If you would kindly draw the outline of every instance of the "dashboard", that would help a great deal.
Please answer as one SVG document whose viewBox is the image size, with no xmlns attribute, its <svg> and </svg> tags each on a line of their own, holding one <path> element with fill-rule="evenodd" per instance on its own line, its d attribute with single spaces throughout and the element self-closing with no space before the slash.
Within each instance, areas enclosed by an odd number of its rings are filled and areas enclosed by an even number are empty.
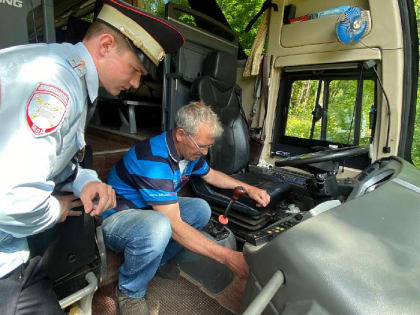
<svg viewBox="0 0 420 315">
<path fill-rule="evenodd" d="M 283 231 L 280 226 L 273 229 L 282 230 L 264 243 L 253 245 L 250 241 L 244 245 L 244 256 L 250 267 L 250 274 L 244 304 L 248 305 L 270 280 L 280 271 L 284 280 L 263 314 L 291 313 L 296 314 L 308 314 L 309 310 L 316 310 L 316 314 L 417 314 L 420 307 L 419 291 L 420 273 L 418 266 L 420 259 L 419 227 L 420 223 L 420 171 L 408 162 L 396 157 L 391 157 L 376 161 L 355 177 L 337 181 L 339 186 L 345 187 L 342 191 L 348 191 L 345 199 L 312 215 L 311 211 L 326 202 L 320 203 L 312 209 L 303 212 L 295 224 L 289 224 Z"/>
<path fill-rule="evenodd" d="M 307 182 L 314 178 L 312 175 L 300 172 L 277 168 L 271 168 L 260 170 L 265 174 L 277 177 L 291 184 L 296 188 L 299 188 L 301 193 L 292 195 L 294 200 L 289 200 L 285 213 L 280 219 L 264 228 L 245 235 L 245 241 L 254 246 L 259 246 L 268 242 L 284 232 L 292 228 L 302 222 L 331 209 L 339 206 L 344 203 L 360 197 L 373 191 L 385 183 L 391 180 L 400 171 L 401 163 L 394 158 L 387 158 L 376 161 L 355 177 L 336 180 L 339 192 L 338 196 L 329 200 L 323 200 L 319 202 L 315 200 L 311 207 L 296 207 L 295 204 L 301 204 L 298 199 L 302 198 L 302 190 L 305 190 L 309 197 L 310 193 L 306 191 L 309 183 Z M 292 207 L 298 211 L 288 211 Z"/>
</svg>

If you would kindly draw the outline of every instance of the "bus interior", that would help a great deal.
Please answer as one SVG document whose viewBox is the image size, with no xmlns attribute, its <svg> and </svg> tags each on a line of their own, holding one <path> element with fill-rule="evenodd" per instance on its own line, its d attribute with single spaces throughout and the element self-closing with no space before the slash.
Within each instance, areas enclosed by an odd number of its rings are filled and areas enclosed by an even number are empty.
<svg viewBox="0 0 420 315">
<path fill-rule="evenodd" d="M 198 314 L 356 314 L 394 313 L 415 314 L 420 308 L 419 290 L 420 271 L 414 269 L 420 248 L 417 243 L 419 216 L 416 211 L 419 197 L 420 173 L 410 162 L 415 113 L 418 73 L 418 36 L 413 0 L 270 0 L 258 2 L 254 42 L 251 48 L 243 49 L 237 29 L 233 30 L 217 0 L 165 1 L 163 17 L 182 32 L 186 43 L 175 53 L 166 55 L 163 61 L 141 80 L 139 88 L 115 97 L 100 89 L 95 112 L 86 130 L 87 154 L 82 166 L 96 170 L 103 182 L 114 164 L 137 142 L 173 128 L 177 110 L 192 101 L 202 100 L 218 114 L 225 131 L 210 150 L 207 159 L 211 167 L 269 192 L 272 201 L 266 208 L 259 208 L 248 196 L 241 196 L 232 206 L 227 227 L 221 226 L 217 219 L 232 199 L 233 191 L 212 187 L 199 178 L 193 178 L 179 194 L 199 197 L 208 201 L 212 209 L 212 218 L 205 230 L 208 236 L 223 245 L 243 251 L 250 266 L 250 277 L 247 283 L 240 281 L 224 266 L 185 250 L 177 259 L 183 276 L 177 283 L 155 277 L 150 284 L 151 312 L 155 314 L 183 314 L 188 311 Z M 31 255 L 42 255 L 63 309 L 70 314 L 117 314 L 114 290 L 122 255 L 106 250 L 101 233 L 101 217 L 78 216 L 30 239 Z M 2 22 L 13 26 L 13 32 L 0 32 L 0 48 L 29 43 L 79 42 L 101 7 L 101 0 L 51 0 L 9 1 L 0 1 Z M 347 42 L 336 34 L 338 26 L 352 7 L 363 13 L 353 31 L 363 30 L 361 37 Z M 148 1 L 130 1 L 134 5 L 144 8 Z M 404 200 L 404 209 L 398 212 L 399 200 Z M 392 232 L 395 225 L 405 231 Z"/>
</svg>

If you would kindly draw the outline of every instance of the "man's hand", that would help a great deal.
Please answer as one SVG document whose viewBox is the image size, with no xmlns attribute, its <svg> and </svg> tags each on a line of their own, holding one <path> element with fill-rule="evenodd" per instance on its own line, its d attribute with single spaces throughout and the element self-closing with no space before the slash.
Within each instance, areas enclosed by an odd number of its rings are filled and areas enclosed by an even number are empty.
<svg viewBox="0 0 420 315">
<path fill-rule="evenodd" d="M 57 219 L 57 223 L 61 223 L 65 221 L 68 216 L 79 216 L 83 213 L 80 211 L 75 211 L 70 209 L 81 206 L 82 204 L 81 200 L 76 197 L 72 194 L 72 195 L 57 196 L 53 196 L 59 201 L 61 208 L 61 214 L 58 220 Z"/>
<path fill-rule="evenodd" d="M 259 188 L 253 186 L 249 186 L 246 190 L 248 196 L 257 202 L 257 207 L 263 207 L 267 206 L 270 201 L 270 197 L 266 191 Z"/>
<path fill-rule="evenodd" d="M 111 209 L 116 207 L 116 199 L 115 192 L 112 187 L 102 182 L 93 181 L 88 183 L 83 187 L 80 198 L 83 204 L 86 213 L 88 213 L 92 216 L 99 215 L 105 210 Z M 94 199 L 98 199 L 98 203 L 96 205 L 93 201 Z"/>
<path fill-rule="evenodd" d="M 226 265 L 241 279 L 247 280 L 249 275 L 249 268 L 247 263 L 246 262 L 242 252 L 234 251 L 232 250 L 226 258 Z"/>
<path fill-rule="evenodd" d="M 265 190 L 263 190 L 254 186 L 251 186 L 243 182 L 233 178 L 219 171 L 214 170 L 211 167 L 208 173 L 202 177 L 205 181 L 211 185 L 224 189 L 233 189 L 238 186 L 241 186 L 245 188 L 245 190 L 249 197 L 256 201 L 258 207 L 263 207 L 267 206 L 270 201 L 270 197 Z"/>
</svg>

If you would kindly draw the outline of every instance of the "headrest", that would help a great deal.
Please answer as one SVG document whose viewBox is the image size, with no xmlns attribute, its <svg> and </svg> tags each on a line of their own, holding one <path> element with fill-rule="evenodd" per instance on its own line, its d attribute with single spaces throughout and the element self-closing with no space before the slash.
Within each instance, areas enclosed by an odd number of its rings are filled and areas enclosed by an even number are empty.
<svg viewBox="0 0 420 315">
<path fill-rule="evenodd" d="M 103 0 L 104 5 L 96 18 L 112 26 L 118 30 L 130 40 L 135 47 L 139 49 L 140 60 L 144 60 L 143 54 L 156 65 L 162 60 L 165 54 L 174 52 L 183 45 L 184 39 L 181 32 L 167 22 L 123 1 L 117 0 Z"/>
<path fill-rule="evenodd" d="M 207 75 L 221 81 L 224 81 L 228 85 L 233 86 L 236 82 L 236 72 L 237 66 L 236 57 L 228 53 L 220 51 L 213 51 L 207 56 L 203 63 L 203 75 Z"/>
<path fill-rule="evenodd" d="M 71 43 L 75 44 L 83 40 L 83 38 L 85 35 L 91 23 L 83 20 L 79 18 L 72 16 L 71 15 L 68 19 L 67 24 L 67 30 L 65 33 L 65 42 Z"/>
</svg>

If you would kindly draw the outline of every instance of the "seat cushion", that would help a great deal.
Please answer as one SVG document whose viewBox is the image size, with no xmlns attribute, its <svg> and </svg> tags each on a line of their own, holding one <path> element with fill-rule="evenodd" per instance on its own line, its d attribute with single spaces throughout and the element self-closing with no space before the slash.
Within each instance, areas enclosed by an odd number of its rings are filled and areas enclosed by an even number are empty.
<svg viewBox="0 0 420 315">
<path fill-rule="evenodd" d="M 250 185 L 266 190 L 270 197 L 270 203 L 265 207 L 256 207 L 256 202 L 247 195 L 240 196 L 239 200 L 232 205 L 232 210 L 251 216 L 258 216 L 266 209 L 274 206 L 279 202 L 287 197 L 291 186 L 280 179 L 264 174 L 247 172 L 249 173 L 237 174 L 231 176 Z M 233 192 L 231 189 L 220 189 L 210 185 L 200 178 L 193 178 L 191 182 L 191 187 L 196 195 L 210 202 L 226 207 L 231 199 Z"/>
</svg>

